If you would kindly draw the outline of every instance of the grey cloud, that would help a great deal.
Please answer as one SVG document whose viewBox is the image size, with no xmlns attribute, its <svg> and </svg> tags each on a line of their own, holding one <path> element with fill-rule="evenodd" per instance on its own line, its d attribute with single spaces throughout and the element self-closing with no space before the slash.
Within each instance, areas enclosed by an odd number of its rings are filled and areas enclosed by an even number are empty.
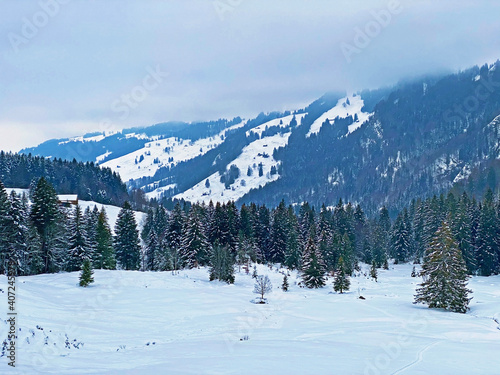
<svg viewBox="0 0 500 375">
<path fill-rule="evenodd" d="M 64 137 L 102 128 L 101 122 L 107 118 L 118 127 L 135 126 L 170 120 L 205 120 L 238 115 L 250 117 L 261 111 L 289 109 L 306 104 L 327 91 L 354 90 L 383 86 L 407 77 L 445 70 L 452 71 L 497 59 L 500 48 L 500 24 L 497 20 L 500 4 L 487 1 L 439 1 L 401 0 L 402 11 L 392 16 L 390 22 L 348 63 L 341 49 L 342 42 L 353 45 L 357 29 L 363 30 L 374 18 L 374 13 L 388 8 L 390 1 L 368 0 L 350 1 L 246 0 L 236 1 L 220 0 L 219 3 L 234 4 L 221 20 L 212 0 L 154 1 L 111 0 L 90 2 L 74 0 L 60 6 L 55 15 L 15 52 L 9 42 L 9 35 L 21 35 L 25 20 L 31 21 L 48 3 L 62 0 L 19 1 L 0 2 L 0 127 L 10 133 L 0 139 L 0 149 L 16 150 L 52 137 Z M 170 75 L 123 118 L 113 110 L 113 103 L 142 83 L 149 67 L 158 66 Z"/>
</svg>

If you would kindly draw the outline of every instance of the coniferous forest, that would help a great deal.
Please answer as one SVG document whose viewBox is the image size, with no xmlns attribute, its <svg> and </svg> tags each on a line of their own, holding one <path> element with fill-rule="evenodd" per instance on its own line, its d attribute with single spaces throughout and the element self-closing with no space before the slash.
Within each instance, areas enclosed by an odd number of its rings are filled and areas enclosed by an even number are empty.
<svg viewBox="0 0 500 375">
<path fill-rule="evenodd" d="M 15 260 L 18 275 L 26 275 L 64 271 L 81 271 L 85 261 L 90 261 L 94 269 L 114 269 L 158 271 L 172 271 L 203 266 L 210 266 L 210 280 L 219 279 L 230 283 L 234 282 L 234 269 L 236 265 L 248 268 L 251 262 L 279 264 L 301 272 L 303 286 L 311 288 L 323 287 L 325 275 L 336 275 L 336 287 L 341 292 L 349 288 L 348 278 L 359 266 L 359 261 L 372 265 L 372 277 L 376 278 L 376 268 L 387 268 L 389 263 L 426 262 L 431 252 L 447 241 L 436 242 L 436 234 L 443 232 L 443 226 L 451 242 L 449 246 L 461 260 L 465 274 L 487 276 L 500 273 L 500 203 L 489 189 L 481 202 L 464 193 L 457 197 L 453 193 L 414 201 L 392 220 L 384 206 L 376 217 L 368 218 L 361 206 L 339 201 L 335 207 L 314 208 L 307 203 L 297 206 L 287 206 L 283 201 L 275 208 L 253 204 L 238 206 L 233 202 L 222 204 L 176 204 L 170 212 L 161 206 L 150 208 L 141 231 L 129 203 L 125 202 L 112 232 L 104 209 L 81 210 L 79 206 L 68 208 L 59 206 L 55 188 L 43 176 L 34 184 L 29 196 L 19 196 L 14 192 L 8 195 L 4 186 L 0 184 L 0 229 L 2 234 L 0 245 L 0 272 L 5 273 L 7 259 Z"/>
</svg>

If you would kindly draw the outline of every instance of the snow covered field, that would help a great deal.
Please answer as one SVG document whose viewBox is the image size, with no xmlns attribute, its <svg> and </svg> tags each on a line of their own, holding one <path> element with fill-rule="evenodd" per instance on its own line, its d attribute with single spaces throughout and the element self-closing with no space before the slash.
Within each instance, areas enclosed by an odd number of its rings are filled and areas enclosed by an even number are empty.
<svg viewBox="0 0 500 375">
<path fill-rule="evenodd" d="M 465 315 L 430 309 L 412 304 L 414 289 L 419 279 L 409 277 L 411 265 L 397 265 L 386 271 L 380 271 L 378 283 L 363 276 L 352 278 L 351 292 L 343 295 L 333 293 L 330 280 L 328 286 L 317 291 L 298 288 L 295 272 L 289 277 L 291 290 L 286 293 L 279 289 L 283 275 L 260 265 L 257 273 L 270 275 L 274 288 L 268 296 L 269 305 L 252 305 L 253 278 L 243 273 L 237 273 L 235 286 L 208 281 L 207 269 L 182 271 L 176 276 L 169 272 L 95 271 L 95 284 L 85 289 L 77 286 L 78 273 L 65 273 L 17 278 L 18 344 L 16 370 L 7 366 L 6 357 L 0 358 L 0 367 L 3 374 L 262 374 L 499 374 L 500 330 L 493 318 L 500 319 L 500 277 L 476 277 L 469 283 L 474 292 L 470 312 Z M 7 312 L 6 277 L 0 275 L 0 311 Z M 0 324 L 1 337 L 6 337 L 7 324 L 3 318 Z M 366 300 L 357 299 L 361 294 Z"/>
</svg>

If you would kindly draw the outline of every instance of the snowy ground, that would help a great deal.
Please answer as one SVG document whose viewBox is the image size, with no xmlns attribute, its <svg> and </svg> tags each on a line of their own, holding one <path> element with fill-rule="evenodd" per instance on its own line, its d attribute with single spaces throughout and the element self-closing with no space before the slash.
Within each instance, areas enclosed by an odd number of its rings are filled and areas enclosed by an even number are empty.
<svg viewBox="0 0 500 375">
<path fill-rule="evenodd" d="M 275 288 L 268 297 L 269 305 L 257 305 L 250 302 L 254 298 L 252 277 L 238 272 L 235 285 L 209 282 L 206 269 L 182 271 L 178 274 L 122 271 L 96 271 L 94 284 L 85 289 L 77 286 L 78 273 L 65 273 L 17 278 L 18 341 L 16 370 L 9 368 L 5 357 L 0 358 L 0 374 L 42 373 L 59 374 L 369 374 L 499 374 L 500 330 L 493 318 L 500 319 L 500 277 L 474 278 L 469 285 L 475 292 L 470 312 L 465 315 L 429 309 L 411 304 L 417 279 L 410 277 L 411 265 L 399 265 L 388 271 L 380 271 L 378 283 L 363 276 L 352 278 L 352 291 L 343 295 L 332 293 L 331 279 L 327 287 L 319 290 L 308 290 L 297 287 L 295 272 L 290 277 L 291 290 L 286 293 L 277 288 L 282 282 L 282 274 L 263 266 L 258 267 L 259 274 L 269 274 Z M 0 311 L 7 312 L 6 293 L 0 293 Z M 6 337 L 7 325 L 3 320 L 0 324 L 1 337 Z M 0 275 L 0 286 L 5 292 L 6 278 Z"/>
</svg>

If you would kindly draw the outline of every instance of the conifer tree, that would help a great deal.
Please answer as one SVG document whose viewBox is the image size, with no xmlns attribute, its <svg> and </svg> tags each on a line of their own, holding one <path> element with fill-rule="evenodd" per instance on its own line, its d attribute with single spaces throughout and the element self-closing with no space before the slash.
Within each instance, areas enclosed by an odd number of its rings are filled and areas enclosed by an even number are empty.
<svg viewBox="0 0 500 375">
<path fill-rule="evenodd" d="M 372 261 L 370 272 L 370 277 L 377 281 L 378 275 L 377 269 L 376 266 L 375 261 Z"/>
<path fill-rule="evenodd" d="M 325 286 L 325 275 L 324 277 L 325 270 L 322 258 L 316 246 L 314 239 L 310 237 L 304 253 L 302 264 L 302 278 L 304 283 L 306 287 L 311 288 L 319 288 Z"/>
<path fill-rule="evenodd" d="M 255 278 L 253 279 L 257 278 L 258 275 L 256 266 L 254 265 L 252 276 L 252 278 Z"/>
<path fill-rule="evenodd" d="M 392 255 L 394 259 L 396 264 L 403 262 L 407 260 L 411 253 L 411 231 L 409 227 L 408 216 L 407 210 L 406 209 L 399 214 L 395 222 L 393 227 L 391 243 L 392 243 Z"/>
<path fill-rule="evenodd" d="M 146 270 L 154 271 L 158 269 L 156 269 L 157 261 L 155 258 L 159 251 L 160 243 L 157 235 L 155 230 L 150 230 L 149 235 L 145 243 L 146 248 L 145 249 L 145 258 L 146 256 L 145 265 Z"/>
<path fill-rule="evenodd" d="M 109 225 L 107 215 L 103 206 L 99 213 L 96 230 L 96 250 L 94 253 L 94 263 L 98 269 L 105 269 L 112 270 L 116 269 L 116 264 L 115 251 L 113 245 L 113 239 L 111 229 Z"/>
<path fill-rule="evenodd" d="M 216 242 L 213 248 L 212 254 L 210 260 L 210 281 L 217 280 L 223 281 L 229 284 L 233 284 L 235 280 L 234 273 L 234 260 L 228 246 L 221 246 Z"/>
<path fill-rule="evenodd" d="M 477 231 L 476 247 L 477 245 L 476 255 L 480 274 L 484 276 L 489 276 L 493 274 L 497 274 L 499 271 L 500 235 L 499 224 L 493 200 L 493 194 L 491 190 L 488 190 L 481 205 L 479 223 Z"/>
<path fill-rule="evenodd" d="M 92 254 L 92 260 L 94 258 L 94 254 L 97 248 L 97 229 L 99 213 L 99 210 L 95 204 L 92 210 L 88 206 L 84 213 L 83 218 L 84 225 L 83 225 L 85 236 L 86 241 L 89 254 Z"/>
<path fill-rule="evenodd" d="M 28 242 L 28 233 L 27 206 L 17 195 L 13 190 L 10 195 L 10 199 L 11 203 L 10 207 L 11 231 L 2 233 L 9 238 L 10 250 L 8 255 L 10 263 L 17 268 L 13 271 L 11 266 L 10 272 L 14 272 L 17 275 L 29 275 L 29 258 L 27 240 Z"/>
<path fill-rule="evenodd" d="M 346 269 L 345 263 L 342 257 L 342 255 L 339 259 L 337 272 L 334 281 L 334 289 L 336 292 L 340 292 L 341 294 L 345 291 L 348 291 L 350 286 L 350 282 Z"/>
<path fill-rule="evenodd" d="M 289 288 L 289 284 L 287 275 L 285 274 L 283 278 L 282 287 L 281 287 L 283 291 L 287 292 Z"/>
<path fill-rule="evenodd" d="M 83 262 L 82 269 L 79 281 L 79 285 L 83 287 L 87 287 L 89 284 L 94 282 L 93 276 L 92 278 L 93 272 L 92 267 L 90 259 L 86 258 Z"/>
<path fill-rule="evenodd" d="M 179 202 L 177 202 L 172 211 L 168 221 L 166 236 L 167 242 L 168 247 L 172 249 L 179 250 L 181 243 L 182 237 L 182 233 L 185 217 L 184 213 L 181 207 Z"/>
<path fill-rule="evenodd" d="M 40 240 L 40 255 L 42 262 L 42 272 L 46 273 L 58 271 L 60 264 L 60 254 L 64 235 L 62 225 L 64 219 L 60 211 L 56 192 L 51 184 L 43 177 L 38 180 L 32 194 L 32 203 L 30 215 L 31 221 L 36 229 Z"/>
<path fill-rule="evenodd" d="M 477 267 L 474 251 L 472 244 L 472 227 L 469 215 L 469 209 L 470 201 L 465 191 L 459 200 L 456 206 L 455 214 L 450 216 L 451 220 L 450 227 L 451 225 L 452 233 L 457 242 L 467 266 L 469 275 L 476 271 Z"/>
<path fill-rule="evenodd" d="M 87 258 L 90 259 L 92 255 L 89 250 L 88 244 L 86 238 L 86 234 L 84 231 L 84 222 L 81 207 L 77 205 L 74 211 L 73 216 L 70 221 L 70 234 L 69 243 L 70 241 L 69 252 L 68 266 L 67 268 L 69 272 L 82 270 L 83 260 Z"/>
<path fill-rule="evenodd" d="M 196 208 L 192 207 L 186 220 L 182 233 L 182 237 L 179 251 L 184 267 L 193 268 L 199 265 L 203 266 L 208 264 L 211 250 L 208 240 L 205 234 L 205 229 Z"/>
<path fill-rule="evenodd" d="M 423 282 L 417 290 L 415 298 L 415 303 L 425 303 L 431 308 L 441 308 L 457 312 L 464 313 L 468 310 L 468 306 L 470 299 L 467 295 L 472 292 L 467 288 L 467 269 L 459 248 L 452 235 L 451 231 L 447 222 L 444 222 L 435 234 L 426 252 L 422 269 Z"/>
<path fill-rule="evenodd" d="M 293 211 L 293 207 L 289 207 L 288 212 L 288 219 L 287 238 L 285 260 L 285 265 L 290 269 L 299 269 L 302 255 L 302 248 L 300 239 L 299 226 L 297 218 Z"/>
<path fill-rule="evenodd" d="M 121 267 L 126 270 L 135 270 L 139 269 L 141 257 L 141 248 L 139 238 L 139 234 L 134 214 L 129 203 L 125 202 L 122 209 L 119 212 L 115 227 L 115 238 L 114 245 L 116 253 L 116 258 Z"/>
<path fill-rule="evenodd" d="M 273 211 L 271 228 L 270 229 L 270 250 L 269 254 L 270 256 L 269 261 L 276 263 L 284 263 L 285 259 L 285 255 L 287 251 L 287 245 L 288 235 L 287 231 L 288 223 L 288 211 L 283 200 L 282 200 L 277 208 Z"/>
<path fill-rule="evenodd" d="M 6 274 L 6 266 L 9 256 L 11 246 L 10 245 L 10 235 L 13 230 L 13 224 L 11 214 L 11 203 L 8 196 L 7 192 L 4 186 L 0 180 L 0 249 L 0 274 Z"/>
</svg>

